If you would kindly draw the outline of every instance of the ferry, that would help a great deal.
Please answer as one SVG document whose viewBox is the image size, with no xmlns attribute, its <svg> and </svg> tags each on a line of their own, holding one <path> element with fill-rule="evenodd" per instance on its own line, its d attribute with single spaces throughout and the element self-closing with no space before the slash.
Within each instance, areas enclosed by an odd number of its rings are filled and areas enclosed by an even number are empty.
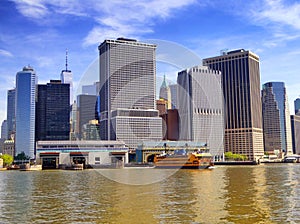
<svg viewBox="0 0 300 224">
<path fill-rule="evenodd" d="M 164 153 L 160 155 L 155 155 L 154 159 L 155 168 L 178 169 L 212 169 L 214 164 L 213 163 L 212 156 L 207 150 L 203 151 L 198 150 L 194 152 L 187 153 L 184 149 L 180 150 L 175 150 L 173 154 L 170 154 Z"/>
</svg>

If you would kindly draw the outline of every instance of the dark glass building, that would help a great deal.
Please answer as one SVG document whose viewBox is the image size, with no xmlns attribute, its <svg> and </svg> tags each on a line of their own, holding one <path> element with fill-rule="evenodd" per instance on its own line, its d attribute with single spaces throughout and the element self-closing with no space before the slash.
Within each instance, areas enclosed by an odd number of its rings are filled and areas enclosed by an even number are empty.
<svg viewBox="0 0 300 224">
<path fill-rule="evenodd" d="M 263 85 L 262 90 L 262 109 L 263 119 L 264 141 L 264 148 L 270 155 L 276 150 L 286 153 L 291 154 L 292 152 L 291 126 L 290 121 L 290 116 L 288 102 L 285 85 L 283 82 L 268 82 Z"/>
<path fill-rule="evenodd" d="M 300 114 L 300 98 L 297 98 L 294 102 L 295 114 Z"/>
<path fill-rule="evenodd" d="M 225 127 L 225 139 L 224 143 L 225 152 L 229 152 L 246 155 L 249 160 L 256 160 L 260 158 L 264 155 L 263 140 L 262 117 L 262 110 L 260 92 L 260 82 L 259 57 L 252 52 L 241 49 L 239 50 L 225 52 L 220 56 L 204 59 L 203 64 L 208 66 L 212 69 L 221 71 L 222 75 L 222 88 L 224 97 Z"/>
<path fill-rule="evenodd" d="M 70 99 L 70 84 L 65 84 L 58 80 L 50 80 L 50 83 L 42 85 L 38 85 L 38 89 L 36 105 L 36 141 L 43 140 L 69 140 L 70 124 L 70 107 L 69 103 Z"/>
<path fill-rule="evenodd" d="M 11 134 L 15 133 L 15 98 L 16 90 L 14 89 L 10 89 L 12 90 L 8 90 L 7 95 L 7 137 L 5 138 L 9 139 L 11 138 Z"/>
</svg>

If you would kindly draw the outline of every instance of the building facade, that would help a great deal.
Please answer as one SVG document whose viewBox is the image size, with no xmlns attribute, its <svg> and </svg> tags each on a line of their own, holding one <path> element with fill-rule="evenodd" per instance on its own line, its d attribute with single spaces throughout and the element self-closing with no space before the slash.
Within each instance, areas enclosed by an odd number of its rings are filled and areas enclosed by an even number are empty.
<svg viewBox="0 0 300 224">
<path fill-rule="evenodd" d="M 77 127 L 76 128 L 76 135 L 77 139 L 83 139 L 84 124 L 89 124 L 89 121 L 94 120 L 96 116 L 97 96 L 95 95 L 84 95 L 82 94 L 77 96 L 77 107 L 76 116 L 77 114 L 76 123 Z"/>
<path fill-rule="evenodd" d="M 37 97 L 36 106 L 36 141 L 47 140 L 69 140 L 70 126 L 70 107 L 69 103 L 70 93 L 70 85 L 62 83 L 60 80 L 50 80 L 50 83 L 42 85 L 38 85 Z"/>
<path fill-rule="evenodd" d="M 5 154 L 11 155 L 13 158 L 15 155 L 15 148 L 14 139 L 8 139 L 10 140 L 5 140 L 3 145 L 3 149 L 2 153 Z"/>
<path fill-rule="evenodd" d="M 14 134 L 15 132 L 15 109 L 16 111 L 15 102 L 15 98 L 16 90 L 14 89 L 10 89 L 12 90 L 8 90 L 7 95 L 7 139 L 10 139 L 11 134 Z"/>
<path fill-rule="evenodd" d="M 156 108 L 155 103 L 155 80 L 156 70 L 155 53 L 156 45 L 138 42 L 131 39 L 119 38 L 116 40 L 106 40 L 98 47 L 99 51 L 100 63 L 100 131 L 101 139 L 106 140 L 122 140 L 132 148 L 137 148 L 138 141 L 147 140 L 161 140 L 162 133 L 161 128 L 161 118 L 158 117 L 158 112 L 153 112 Z"/>
<path fill-rule="evenodd" d="M 169 86 L 171 94 L 171 109 L 177 109 L 177 84 L 173 84 L 169 85 Z"/>
<path fill-rule="evenodd" d="M 263 119 L 264 141 L 264 148 L 267 153 L 272 153 L 276 150 L 284 153 L 285 154 L 292 154 L 292 145 L 291 128 L 289 108 L 287 95 L 285 86 L 283 82 L 268 82 L 263 85 L 262 90 L 262 111 Z"/>
<path fill-rule="evenodd" d="M 264 153 L 262 119 L 262 110 L 260 92 L 260 81 L 259 58 L 257 55 L 251 52 L 242 49 L 238 50 L 226 52 L 219 56 L 208 58 L 203 60 L 203 64 L 209 66 L 211 69 L 221 71 L 223 96 L 224 97 L 225 135 L 225 152 L 231 152 L 237 154 L 242 154 L 247 156 L 249 160 L 257 160 L 263 157 Z"/>
<path fill-rule="evenodd" d="M 36 145 L 37 157 L 37 163 L 42 164 L 43 169 L 52 168 L 62 168 L 77 163 L 83 164 L 85 168 L 93 168 L 102 167 L 121 164 L 123 165 L 128 163 L 128 147 L 126 147 L 124 142 L 120 141 L 37 141 Z"/>
<path fill-rule="evenodd" d="M 25 66 L 22 71 L 18 72 L 16 75 L 16 97 L 15 101 L 16 111 L 16 124 L 15 147 L 15 153 L 18 154 L 23 152 L 32 159 L 36 158 L 35 157 L 35 108 L 37 76 L 33 68 L 29 66 Z"/>
<path fill-rule="evenodd" d="M 292 137 L 293 153 L 296 154 L 300 155 L 300 116 L 298 115 L 291 115 L 291 123 Z"/>
<path fill-rule="evenodd" d="M 100 130 L 98 120 L 90 120 L 89 123 L 83 125 L 83 140 L 100 140 L 100 136 L 99 132 Z"/>
<path fill-rule="evenodd" d="M 8 135 L 7 124 L 7 120 L 3 120 L 2 122 L 1 129 L 1 138 L 4 139 L 8 139 Z"/>
<path fill-rule="evenodd" d="M 295 115 L 296 114 L 300 114 L 300 98 L 297 98 L 294 102 Z"/>
<path fill-rule="evenodd" d="M 178 111 L 177 109 L 168 109 L 166 114 L 161 115 L 163 122 L 162 121 L 163 125 L 163 140 L 178 141 L 179 139 L 179 121 L 180 123 Z"/>
<path fill-rule="evenodd" d="M 68 139 L 72 140 L 76 140 L 77 123 L 77 104 L 75 100 L 74 102 L 71 106 L 70 121 L 70 138 Z"/>
<path fill-rule="evenodd" d="M 180 140 L 184 140 L 202 142 L 206 142 L 212 155 L 218 159 L 222 157 L 224 152 L 224 147 L 223 140 L 224 134 L 223 97 L 221 87 L 221 72 L 212 70 L 205 66 L 196 66 L 192 68 L 184 70 L 178 73 L 177 81 L 178 89 L 178 111 L 180 119 L 179 132 L 179 136 Z"/>
</svg>

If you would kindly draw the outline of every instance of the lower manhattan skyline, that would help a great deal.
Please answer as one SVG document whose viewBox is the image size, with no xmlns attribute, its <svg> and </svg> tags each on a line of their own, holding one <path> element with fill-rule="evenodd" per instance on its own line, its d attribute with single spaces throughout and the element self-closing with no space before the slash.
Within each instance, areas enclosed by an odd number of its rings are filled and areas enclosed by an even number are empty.
<svg viewBox="0 0 300 224">
<path fill-rule="evenodd" d="M 219 0 L 213 1 L 195 1 L 191 0 L 177 1 L 130 1 L 121 4 L 116 1 L 72 1 L 72 4 L 68 1 L 12 1 L 4 0 L 0 7 L 1 16 L 0 53 L 1 66 L 0 71 L 1 88 L 0 101 L 0 121 L 6 120 L 7 96 L 7 91 L 15 87 L 16 73 L 26 65 L 30 65 L 35 69 L 40 84 L 45 84 L 51 79 L 59 79 L 61 70 L 65 69 L 65 52 L 68 48 L 68 65 L 73 74 L 74 93 L 86 69 L 98 56 L 97 46 L 105 39 L 122 37 L 135 38 L 142 41 L 149 39 L 169 41 L 183 46 L 199 57 L 198 63 L 189 66 L 201 65 L 201 59 L 219 55 L 221 50 L 228 49 L 248 49 L 260 56 L 260 66 L 261 84 L 271 81 L 285 81 L 291 114 L 294 114 L 293 102 L 300 94 L 300 79 L 298 75 L 300 71 L 297 61 L 300 50 L 300 3 L 281 0 L 277 1 L 265 0 L 248 3 L 233 0 L 225 2 Z M 179 65 L 164 70 L 157 65 L 157 77 L 162 79 L 163 75 L 167 75 L 167 80 L 175 82 L 179 70 L 187 68 Z"/>
</svg>

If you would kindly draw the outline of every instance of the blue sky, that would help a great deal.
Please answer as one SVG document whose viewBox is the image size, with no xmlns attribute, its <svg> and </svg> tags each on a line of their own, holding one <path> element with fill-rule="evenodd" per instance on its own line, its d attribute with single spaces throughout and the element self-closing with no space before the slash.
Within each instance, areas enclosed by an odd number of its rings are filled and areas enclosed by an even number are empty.
<svg viewBox="0 0 300 224">
<path fill-rule="evenodd" d="M 98 45 L 106 38 L 128 37 L 140 40 L 156 39 L 188 49 L 199 58 L 199 65 L 202 58 L 219 55 L 221 49 L 235 49 L 242 48 L 250 50 L 260 56 L 261 84 L 270 81 L 285 81 L 291 109 L 293 114 L 293 100 L 300 95 L 300 68 L 299 64 L 300 48 L 300 2 L 289 0 L 261 0 L 257 1 L 229 0 L 225 1 L 221 0 L 141 0 L 137 1 L 107 0 L 10 0 L 2 0 L 0 6 L 0 122 L 6 118 L 6 102 L 7 90 L 15 87 L 15 74 L 28 64 L 35 68 L 40 83 L 45 83 L 52 79 L 58 79 L 61 71 L 65 65 L 65 48 L 69 50 L 69 68 L 73 72 L 75 88 L 81 81 L 89 67 L 98 57 Z M 159 67 L 158 77 L 162 77 L 164 72 L 170 81 L 176 80 L 176 69 L 172 69 Z"/>
</svg>

